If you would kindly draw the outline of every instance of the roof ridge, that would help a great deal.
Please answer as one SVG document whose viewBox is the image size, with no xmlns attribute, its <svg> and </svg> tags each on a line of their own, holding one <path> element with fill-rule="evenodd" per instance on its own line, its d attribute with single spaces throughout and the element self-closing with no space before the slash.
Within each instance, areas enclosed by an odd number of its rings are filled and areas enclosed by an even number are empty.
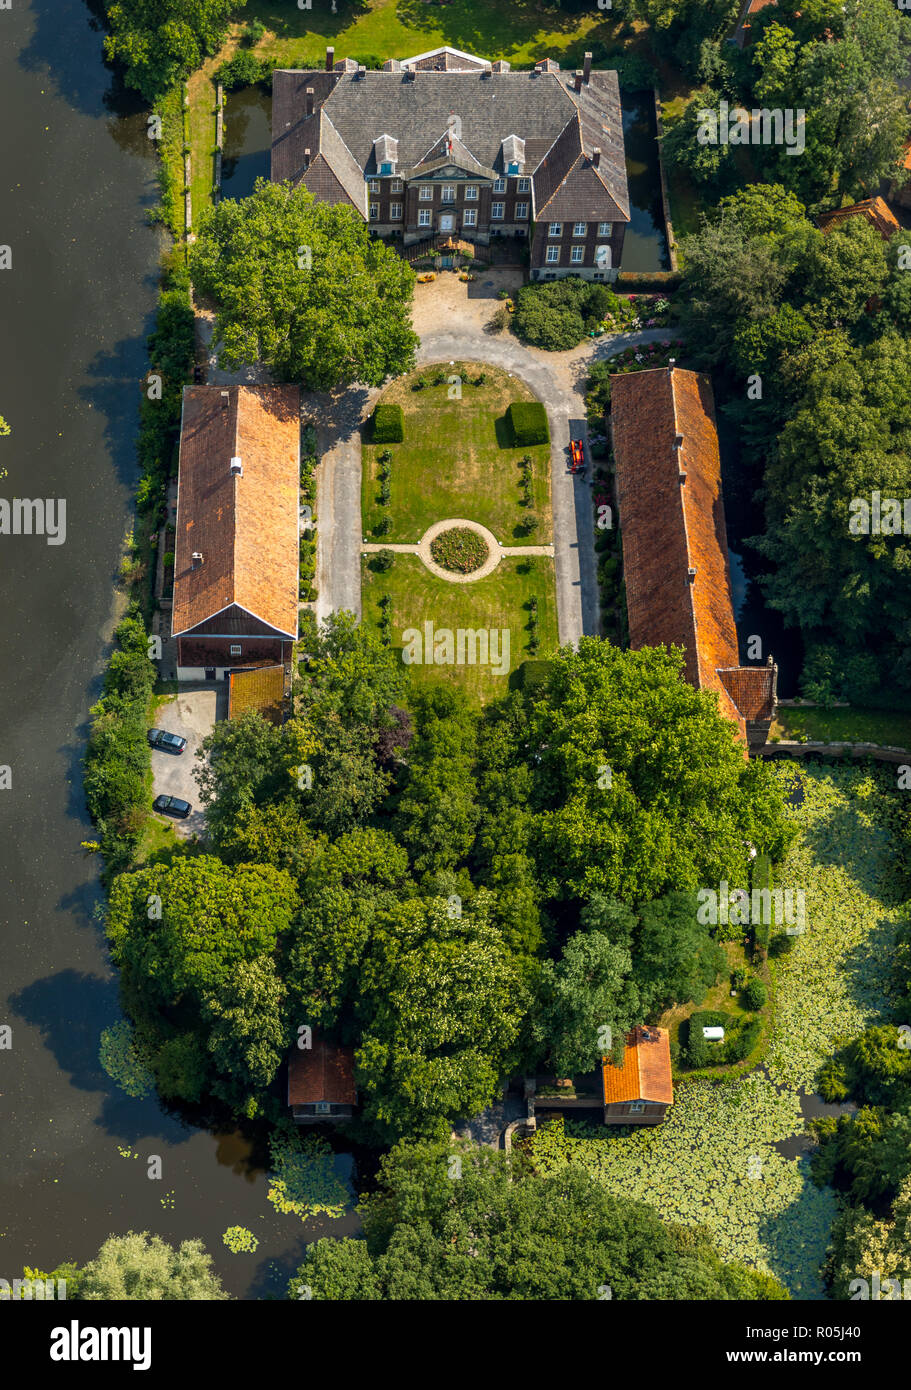
<svg viewBox="0 0 911 1390">
<path fill-rule="evenodd" d="M 679 479 L 681 451 L 675 451 L 677 459 L 678 484 L 676 492 L 679 501 L 683 527 L 683 535 L 687 566 L 687 585 L 689 610 L 692 622 L 693 642 L 698 680 L 702 685 L 703 677 L 702 655 L 700 649 L 695 600 L 695 581 L 689 582 L 689 570 L 694 567 L 691 563 L 692 559 L 684 493 L 686 485 L 680 486 Z M 679 433 L 678 424 L 676 390 L 673 367 L 669 365 L 666 370 L 670 394 L 670 398 L 675 442 Z"/>
</svg>

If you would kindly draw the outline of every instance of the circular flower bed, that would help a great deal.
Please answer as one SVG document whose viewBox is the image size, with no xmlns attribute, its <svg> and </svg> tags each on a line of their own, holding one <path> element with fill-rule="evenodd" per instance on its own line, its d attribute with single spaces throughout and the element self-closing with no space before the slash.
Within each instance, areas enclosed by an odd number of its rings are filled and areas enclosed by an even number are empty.
<svg viewBox="0 0 911 1390">
<path fill-rule="evenodd" d="M 477 532 L 465 527 L 455 527 L 441 533 L 431 541 L 430 548 L 432 558 L 440 566 L 451 571 L 464 574 L 471 573 L 480 568 L 488 558 L 489 548 L 486 542 Z"/>
</svg>

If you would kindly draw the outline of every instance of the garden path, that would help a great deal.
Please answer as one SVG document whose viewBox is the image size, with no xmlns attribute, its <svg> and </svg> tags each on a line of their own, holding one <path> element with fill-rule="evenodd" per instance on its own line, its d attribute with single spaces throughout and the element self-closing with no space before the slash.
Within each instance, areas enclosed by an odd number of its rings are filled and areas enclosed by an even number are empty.
<svg viewBox="0 0 911 1390">
<path fill-rule="evenodd" d="M 428 569 L 439 578 L 456 583 L 469 583 L 483 578 L 493 572 L 504 557 L 542 556 L 554 558 L 554 545 L 503 546 L 487 528 L 473 520 L 455 518 L 436 522 L 424 534 L 419 543 L 363 543 L 362 548 L 363 553 L 374 554 L 386 550 L 417 555 Z M 431 543 L 440 533 L 455 527 L 468 529 L 480 535 L 488 547 L 488 556 L 482 565 L 470 573 L 462 574 L 446 569 L 434 560 L 431 551 Z"/>
</svg>

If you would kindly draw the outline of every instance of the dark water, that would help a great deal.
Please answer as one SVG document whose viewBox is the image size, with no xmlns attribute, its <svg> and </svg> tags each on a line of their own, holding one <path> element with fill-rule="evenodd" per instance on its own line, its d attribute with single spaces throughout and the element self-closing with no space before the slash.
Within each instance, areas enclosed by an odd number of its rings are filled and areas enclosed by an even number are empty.
<svg viewBox="0 0 911 1390">
<path fill-rule="evenodd" d="M 242 89 L 225 97 L 222 179 L 222 196 L 230 198 L 246 197 L 253 192 L 256 179 L 260 177 L 268 179 L 270 174 L 271 126 L 271 95 L 258 85 Z"/>
<path fill-rule="evenodd" d="M 0 536 L 3 595 L 0 623 L 0 763 L 12 768 L 12 790 L 0 790 L 0 1022 L 12 1025 L 13 1049 L 0 1051 L 0 1277 L 18 1277 L 24 1263 L 48 1270 L 63 1259 L 88 1260 L 108 1234 L 147 1229 L 173 1241 L 201 1236 L 233 1293 L 260 1293 L 281 1283 L 301 1257 L 304 1235 L 350 1231 L 354 1218 L 304 1227 L 296 1217 L 279 1215 L 266 1200 L 266 1182 L 242 1137 L 191 1129 L 150 1101 L 131 1101 L 98 1066 L 98 1034 L 118 1017 L 117 989 L 93 914 L 99 900 L 96 862 L 79 848 L 92 834 L 81 794 L 80 757 L 114 616 L 114 576 L 131 515 L 137 395 L 155 297 L 159 242 L 145 215 L 156 198 L 154 155 L 143 113 L 108 98 L 113 80 L 102 64 L 102 37 L 82 0 L 21 0 L 0 15 L 0 115 L 3 131 L 1 244 L 12 246 L 12 269 L 0 271 L 0 411 L 13 430 L 0 444 L 0 497 L 67 498 L 66 543 L 49 547 L 41 536 Z M 261 1240 L 256 1255 L 232 1255 L 220 1237 L 234 1223 L 250 1228 Z M 145 1177 L 151 1154 L 163 1160 L 162 1180 Z"/>
<path fill-rule="evenodd" d="M 621 267 L 625 271 L 649 272 L 664 271 L 670 268 L 666 231 L 662 209 L 654 101 L 651 92 L 621 93 L 624 138 L 631 210 L 631 220 L 626 230 Z"/>
</svg>

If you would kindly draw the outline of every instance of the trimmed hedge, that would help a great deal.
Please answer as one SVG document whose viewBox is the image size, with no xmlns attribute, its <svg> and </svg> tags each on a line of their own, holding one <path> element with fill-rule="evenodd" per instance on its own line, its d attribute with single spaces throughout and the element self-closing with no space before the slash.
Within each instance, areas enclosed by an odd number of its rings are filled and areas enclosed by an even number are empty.
<svg viewBox="0 0 911 1390">
<path fill-rule="evenodd" d="M 404 439 L 404 414 L 401 406 L 397 404 L 380 404 L 375 408 L 373 416 L 373 433 L 372 437 L 375 444 L 388 443 L 401 443 Z"/>
<path fill-rule="evenodd" d="M 669 292 L 680 287 L 683 282 L 683 274 L 677 271 L 641 272 L 626 272 L 620 271 L 614 284 L 616 292 L 631 293 Z"/>
<path fill-rule="evenodd" d="M 516 446 L 531 446 L 550 442 L 548 423 L 545 408 L 540 402 L 514 402 L 508 407 L 507 414 Z"/>
</svg>

